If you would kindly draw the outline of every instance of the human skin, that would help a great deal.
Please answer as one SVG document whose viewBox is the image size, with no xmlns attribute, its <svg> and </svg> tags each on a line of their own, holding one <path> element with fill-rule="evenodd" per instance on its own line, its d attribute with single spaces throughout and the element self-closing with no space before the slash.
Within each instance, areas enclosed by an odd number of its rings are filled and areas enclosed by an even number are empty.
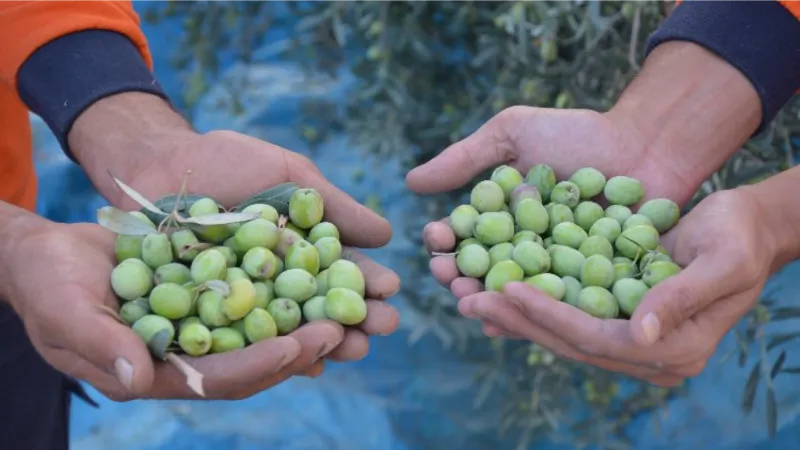
<svg viewBox="0 0 800 450">
<path fill-rule="evenodd" d="M 650 291 L 629 321 L 596 319 L 564 303 L 555 303 L 524 283 L 509 283 L 502 293 L 482 292 L 480 281 L 459 276 L 452 256 L 435 256 L 430 264 L 434 277 L 459 297 L 459 309 L 464 315 L 482 320 L 485 334 L 532 340 L 566 357 L 627 374 L 669 387 L 701 372 L 722 336 L 753 306 L 769 274 L 798 255 L 798 232 L 785 215 L 799 207 L 790 184 L 800 173 L 791 171 L 756 185 L 720 192 L 706 198 L 664 238 L 665 245 L 686 269 Z M 625 174 L 642 180 L 647 198 L 667 197 L 684 206 L 703 181 L 716 170 L 755 132 L 761 118 L 761 102 L 754 88 L 738 70 L 701 47 L 687 42 L 668 42 L 657 47 L 646 60 L 642 70 L 609 112 L 513 107 L 497 115 L 475 133 L 408 174 L 407 181 L 411 189 L 426 194 L 458 188 L 486 168 L 507 163 L 524 172 L 535 163 L 548 163 L 562 179 L 581 167 L 592 166 L 611 176 Z M 426 225 L 423 238 L 430 252 L 452 252 L 456 239 L 444 220 Z"/>
<path fill-rule="evenodd" d="M 338 225 L 347 248 L 342 255 L 358 264 L 367 280 L 368 318 L 361 326 L 346 329 L 330 320 L 307 325 L 284 337 L 265 340 L 237 352 L 186 359 L 203 373 L 206 398 L 232 399 L 248 397 L 296 374 L 315 376 L 322 372 L 325 358 L 342 361 L 361 359 L 368 351 L 368 335 L 389 334 L 397 328 L 398 314 L 384 300 L 399 290 L 398 276 L 362 255 L 354 247 L 378 247 L 386 244 L 392 235 L 388 222 L 328 183 L 308 158 L 265 142 L 227 130 L 198 134 L 160 98 L 144 93 L 123 93 L 96 102 L 78 117 L 68 137 L 73 154 L 102 196 L 121 209 L 132 210 L 140 208 L 115 185 L 109 172 L 152 200 L 178 191 L 189 170 L 188 190 L 211 195 L 227 208 L 259 191 L 286 181 L 317 189 L 325 199 L 326 219 Z M 0 203 L 0 299 L 9 302 L 23 321 L 33 345 L 48 363 L 65 373 L 87 381 L 110 398 L 120 401 L 138 398 L 197 398 L 183 381 L 183 377 L 170 363 L 154 362 L 140 338 L 105 312 L 103 307 L 118 308 L 108 282 L 112 267 L 114 234 L 96 224 L 58 224 L 5 203 Z"/>
</svg>

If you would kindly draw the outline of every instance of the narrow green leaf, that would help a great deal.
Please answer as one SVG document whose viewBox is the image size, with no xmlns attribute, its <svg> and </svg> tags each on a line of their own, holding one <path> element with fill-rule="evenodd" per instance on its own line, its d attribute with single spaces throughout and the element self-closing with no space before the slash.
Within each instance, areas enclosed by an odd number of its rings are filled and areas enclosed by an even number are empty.
<svg viewBox="0 0 800 450">
<path fill-rule="evenodd" d="M 190 217 L 186 218 L 180 217 L 175 220 L 181 223 L 190 223 L 205 226 L 230 224 L 253 220 L 259 217 L 260 213 L 253 213 L 233 212 L 231 213 L 223 213 L 197 217 Z"/>
<path fill-rule="evenodd" d="M 785 350 L 782 350 L 772 367 L 770 373 L 770 378 L 773 379 L 779 374 L 785 362 L 787 354 Z"/>
<path fill-rule="evenodd" d="M 792 374 L 800 374 L 800 367 L 789 367 L 782 369 L 781 373 Z"/>
<path fill-rule="evenodd" d="M 154 213 L 159 214 L 165 214 L 165 212 L 160 209 L 152 203 L 141 194 L 120 180 L 113 176 L 109 170 L 109 173 L 114 181 L 124 192 L 141 206 L 147 210 Z"/>
<path fill-rule="evenodd" d="M 740 349 L 738 363 L 738 367 L 743 368 L 747 363 L 748 357 L 748 353 L 746 349 Z"/>
<path fill-rule="evenodd" d="M 750 373 L 745 387 L 742 402 L 742 409 L 747 415 L 751 412 L 753 407 L 759 381 L 760 381 L 760 360 L 755 364 Z"/>
<path fill-rule="evenodd" d="M 144 236 L 154 232 L 155 230 L 136 217 L 120 209 L 110 206 L 105 206 L 97 210 L 97 220 L 98 224 L 111 231 L 119 235 Z"/>
<path fill-rule="evenodd" d="M 184 195 L 172 194 L 163 197 L 156 201 L 154 205 L 165 211 L 172 211 L 174 210 L 184 216 L 188 216 L 188 211 L 194 203 L 209 196 L 194 194 L 190 194 Z"/>
<path fill-rule="evenodd" d="M 792 307 L 782 307 L 774 309 L 771 315 L 771 320 L 784 320 L 800 318 L 800 308 Z"/>
<path fill-rule="evenodd" d="M 771 438 L 775 437 L 777 430 L 777 409 L 774 391 L 772 387 L 768 385 L 766 395 L 766 418 L 769 436 Z"/>
<path fill-rule="evenodd" d="M 260 203 L 269 205 L 275 208 L 281 214 L 288 215 L 289 209 L 289 202 L 293 193 L 300 188 L 295 183 L 287 182 L 261 192 L 250 197 L 234 208 L 234 211 L 241 211 L 245 208 L 251 205 Z"/>
</svg>

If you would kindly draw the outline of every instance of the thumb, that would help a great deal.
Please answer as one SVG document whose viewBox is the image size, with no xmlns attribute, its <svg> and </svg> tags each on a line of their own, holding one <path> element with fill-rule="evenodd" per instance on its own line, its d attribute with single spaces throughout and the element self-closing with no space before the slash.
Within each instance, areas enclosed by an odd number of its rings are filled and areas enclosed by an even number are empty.
<svg viewBox="0 0 800 450">
<path fill-rule="evenodd" d="M 385 246 L 392 238 L 392 230 L 390 223 L 374 211 L 359 203 L 349 195 L 329 182 L 319 170 L 312 164 L 307 166 L 301 165 L 292 169 L 292 177 L 300 186 L 313 188 L 318 191 L 324 200 L 324 209 L 325 219 L 337 225 L 340 232 L 343 243 L 362 248 L 373 248 Z"/>
<path fill-rule="evenodd" d="M 648 346 L 680 327 L 688 320 L 713 302 L 736 293 L 742 280 L 737 275 L 738 261 L 723 254 L 705 254 L 698 257 L 679 273 L 666 279 L 649 290 L 635 310 L 630 320 L 631 332 L 635 341 L 641 345 Z"/>
<path fill-rule="evenodd" d="M 154 367 L 152 357 L 144 342 L 132 329 L 116 320 L 94 304 L 82 303 L 58 323 L 68 325 L 62 335 L 64 347 L 82 358 L 98 370 L 117 379 L 124 388 L 134 395 L 142 396 L 150 390 L 154 380 Z"/>
<path fill-rule="evenodd" d="M 491 167 L 511 161 L 514 157 L 515 151 L 514 147 L 504 125 L 513 110 L 509 109 L 495 116 L 467 138 L 450 146 L 441 153 L 426 163 L 413 169 L 407 174 L 406 181 L 410 189 L 418 193 L 427 194 L 448 191 L 463 186 L 483 171 Z"/>
</svg>

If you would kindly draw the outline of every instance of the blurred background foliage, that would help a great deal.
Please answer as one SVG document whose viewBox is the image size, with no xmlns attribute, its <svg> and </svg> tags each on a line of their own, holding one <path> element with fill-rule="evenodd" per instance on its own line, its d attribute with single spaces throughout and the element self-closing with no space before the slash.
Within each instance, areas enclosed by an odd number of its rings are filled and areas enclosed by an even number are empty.
<svg viewBox="0 0 800 450">
<path fill-rule="evenodd" d="M 223 79 L 218 69 L 223 58 L 250 65 L 257 50 L 266 45 L 279 49 L 284 58 L 300 63 L 312 77 L 336 77 L 345 71 L 355 78 L 343 103 L 315 99 L 303 103 L 303 119 L 296 124 L 297 132 L 313 147 L 337 133 L 345 132 L 360 150 L 384 157 L 400 157 L 406 170 L 425 162 L 452 143 L 463 138 L 496 113 L 511 105 L 607 110 L 640 67 L 647 38 L 670 12 L 673 2 L 549 1 L 525 2 L 288 2 L 296 21 L 292 38 L 279 42 L 265 42 L 266 31 L 280 20 L 268 2 L 170 2 L 166 8 L 149 11 L 144 18 L 154 23 L 167 18 L 182 20 L 182 33 L 173 64 L 184 76 L 182 99 L 177 99 L 186 114 L 211 86 L 223 84 L 229 92 L 228 100 L 216 106 L 243 115 L 247 78 Z M 576 448 L 594 444 L 604 448 L 626 448 L 625 426 L 639 413 L 660 408 L 671 395 L 680 395 L 680 389 L 662 389 L 587 366 L 560 360 L 539 346 L 494 339 L 494 356 L 486 365 L 476 406 L 503 386 L 508 402 L 500 432 L 517 435 L 520 449 L 539 437 L 561 440 Z M 757 181 L 793 165 L 793 139 L 800 125 L 796 101 L 789 103 L 765 132 L 750 141 L 700 188 L 692 204 L 714 191 Z M 751 356 L 759 360 L 741 393 L 743 410 L 751 409 L 757 388 L 765 386 L 768 431 L 774 433 L 776 411 L 771 379 L 783 371 L 796 374 L 798 368 L 784 368 L 785 352 L 773 357 L 767 353 L 800 336 L 796 333 L 771 335 L 762 329 L 771 321 L 800 317 L 800 309 L 775 307 L 766 299 L 740 324 L 738 362 L 742 367 Z M 457 313 L 453 296 L 433 283 L 427 271 L 427 255 L 423 251 L 407 258 L 421 283 L 405 286 L 405 296 L 424 318 L 411 335 L 412 342 L 431 332 L 457 352 L 476 340 L 486 340 L 475 326 Z M 446 216 L 472 186 L 460 190 L 417 199 L 418 220 L 402 230 L 418 242 L 424 222 Z"/>
</svg>

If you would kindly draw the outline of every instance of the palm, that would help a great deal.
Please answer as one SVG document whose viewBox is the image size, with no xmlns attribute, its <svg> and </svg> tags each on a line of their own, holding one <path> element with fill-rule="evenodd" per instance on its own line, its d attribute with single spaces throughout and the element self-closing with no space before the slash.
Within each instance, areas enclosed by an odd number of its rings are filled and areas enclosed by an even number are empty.
<svg viewBox="0 0 800 450">
<path fill-rule="evenodd" d="M 169 193 L 178 193 L 186 180 L 188 192 L 211 196 L 226 207 L 234 206 L 243 199 L 262 190 L 287 181 L 297 181 L 301 175 L 298 165 L 306 166 L 301 156 L 289 153 L 281 148 L 238 133 L 226 132 L 216 132 L 201 136 L 172 151 L 166 163 L 160 161 L 142 169 L 133 180 L 123 180 L 151 200 Z M 123 207 L 138 208 L 130 199 L 124 199 Z"/>
<path fill-rule="evenodd" d="M 513 163 L 523 172 L 534 165 L 544 163 L 553 167 L 559 179 L 565 179 L 577 170 L 587 166 L 596 168 L 608 176 L 627 175 L 642 180 L 647 198 L 658 197 L 673 198 L 681 204 L 689 199 L 693 192 L 680 177 L 670 170 L 670 164 L 659 154 L 647 154 L 646 149 L 639 147 L 603 114 L 589 110 L 543 110 L 535 108 L 524 108 L 517 114 L 511 115 L 505 128 L 515 156 Z"/>
<path fill-rule="evenodd" d="M 320 192 L 325 201 L 325 220 L 332 222 L 339 228 L 343 244 L 358 247 L 372 248 L 385 245 L 391 236 L 391 228 L 385 220 L 367 208 L 359 204 L 327 181 L 309 159 L 269 143 L 238 133 L 226 131 L 217 131 L 198 136 L 171 151 L 168 159 L 139 170 L 132 180 L 123 180 L 152 201 L 170 193 L 179 193 L 185 180 L 187 192 L 209 196 L 229 209 L 253 194 L 285 182 L 293 182 L 300 186 L 313 188 Z M 346 338 L 329 356 L 334 359 L 343 360 L 358 359 L 366 354 L 368 347 L 366 335 L 388 334 L 396 329 L 398 319 L 395 310 L 382 301 L 395 293 L 400 285 L 396 274 L 370 260 L 352 248 L 346 246 L 343 256 L 358 264 L 364 274 L 367 286 L 368 319 L 358 327 L 346 330 Z M 126 198 L 119 201 L 119 206 L 128 209 L 138 209 L 138 205 Z"/>
<path fill-rule="evenodd" d="M 683 205 L 695 191 L 692 182 L 685 182 L 672 167 L 665 154 L 657 153 L 651 155 L 604 115 L 590 110 L 561 110 L 524 107 L 513 107 L 498 115 L 465 140 L 455 144 L 426 164 L 416 168 L 407 176 L 410 188 L 421 193 L 434 193 L 461 187 L 482 171 L 500 164 L 511 164 L 524 174 L 534 164 L 548 164 L 555 170 L 559 179 L 565 179 L 582 167 L 594 167 L 609 176 L 628 175 L 641 180 L 645 189 L 645 198 L 668 197 Z M 431 262 L 431 270 L 438 281 L 452 290 L 456 296 L 461 297 L 480 291 L 482 287 L 476 280 L 460 277 L 453 257 L 435 257 Z M 451 252 L 457 241 L 450 227 L 436 221 L 426 227 L 424 237 L 428 249 L 435 252 Z"/>
</svg>

